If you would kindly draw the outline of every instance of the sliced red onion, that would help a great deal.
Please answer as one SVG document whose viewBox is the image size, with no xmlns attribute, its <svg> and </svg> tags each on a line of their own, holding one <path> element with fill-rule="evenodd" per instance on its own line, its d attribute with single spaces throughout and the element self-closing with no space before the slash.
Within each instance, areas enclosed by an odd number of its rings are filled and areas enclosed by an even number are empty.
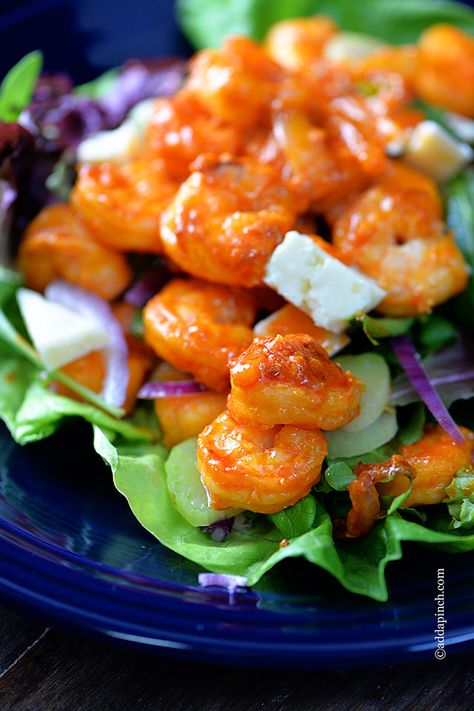
<svg viewBox="0 0 474 711">
<path fill-rule="evenodd" d="M 248 579 L 243 576 L 232 575 L 228 574 L 208 573 L 200 573 L 198 576 L 198 582 L 203 587 L 208 587 L 213 586 L 218 587 L 222 587 L 232 593 L 239 587 L 248 587 Z"/>
<path fill-rule="evenodd" d="M 206 526 L 200 527 L 203 531 L 210 534 L 211 539 L 217 542 L 223 542 L 228 537 L 232 530 L 234 522 L 234 517 L 226 519 L 219 520 L 213 523 Z"/>
<path fill-rule="evenodd" d="M 182 381 L 151 381 L 143 385 L 136 396 L 140 399 L 154 399 L 168 397 L 178 397 L 203 392 L 207 390 L 205 386 L 193 380 L 186 380 Z"/>
<path fill-rule="evenodd" d="M 136 307 L 141 308 L 159 291 L 164 284 L 167 274 L 164 263 L 160 263 L 153 266 L 148 270 L 144 274 L 124 295 L 123 300 L 127 303 Z"/>
<path fill-rule="evenodd" d="M 408 379 L 434 417 L 455 443 L 464 444 L 465 440 L 462 434 L 428 377 L 420 361 L 419 356 L 411 340 L 406 336 L 401 336 L 391 339 L 392 346 L 397 357 L 406 374 Z"/>
<path fill-rule="evenodd" d="M 104 402 L 115 407 L 120 407 L 124 404 L 129 380 L 128 357 L 128 347 L 121 326 L 113 314 L 109 304 L 99 296 L 62 280 L 58 280 L 49 284 L 45 291 L 46 297 L 80 314 L 91 318 L 101 325 L 108 336 L 107 361 L 106 374 L 101 394 Z"/>
</svg>

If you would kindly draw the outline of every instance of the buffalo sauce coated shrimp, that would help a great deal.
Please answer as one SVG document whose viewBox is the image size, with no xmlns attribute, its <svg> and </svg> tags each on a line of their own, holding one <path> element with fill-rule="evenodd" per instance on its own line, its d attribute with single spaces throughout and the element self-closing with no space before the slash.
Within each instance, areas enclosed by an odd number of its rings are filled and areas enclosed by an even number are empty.
<svg viewBox="0 0 474 711">
<path fill-rule="evenodd" d="M 305 334 L 311 336 L 317 344 L 323 347 L 330 356 L 341 350 L 349 343 L 349 339 L 344 333 L 336 334 L 316 325 L 310 316 L 305 313 L 291 304 L 287 304 L 275 311 L 269 316 L 255 325 L 254 330 L 255 335 L 259 337 L 263 336 L 267 336 L 299 334 Z"/>
<path fill-rule="evenodd" d="M 50 282 L 60 278 L 91 291 L 108 300 L 115 298 L 127 287 L 133 275 L 124 256 L 97 242 L 74 210 L 67 205 L 56 205 L 44 208 L 28 227 L 20 247 L 18 264 L 28 286 L 42 292 Z"/>
<path fill-rule="evenodd" d="M 198 381 L 216 391 L 224 391 L 228 388 L 229 376 L 227 363 L 229 358 L 235 356 L 247 347 L 253 336 L 251 327 L 255 317 L 256 308 L 250 295 L 242 291 L 196 280 L 175 279 L 166 285 L 164 289 L 149 301 L 144 310 L 145 339 L 158 355 L 179 370 L 193 374 Z"/>
<path fill-rule="evenodd" d="M 71 203 L 97 239 L 105 245 L 124 251 L 162 253 L 159 224 L 162 211 L 176 192 L 177 184 L 170 179 L 159 162 L 153 162 L 144 158 L 138 158 L 121 164 L 106 162 L 95 164 L 85 164 L 80 167 L 77 181 L 71 194 Z"/>
<path fill-rule="evenodd" d="M 308 494 L 312 486 L 319 481 L 321 474 L 321 465 L 327 453 L 327 442 L 319 430 L 309 430 L 287 425 L 268 428 L 240 424 L 226 411 L 217 417 L 198 437 L 197 460 L 203 482 L 208 492 L 211 506 L 216 509 L 239 508 L 259 513 L 271 514 L 292 505 Z"/>
<path fill-rule="evenodd" d="M 151 367 L 152 361 L 152 354 L 141 342 L 131 338 L 127 338 L 128 346 L 128 368 L 129 378 L 126 393 L 126 397 L 123 408 L 126 413 L 132 413 L 135 406 L 137 394 Z M 102 352 L 94 351 L 63 366 L 61 371 L 93 392 L 100 393 L 106 374 L 106 364 Z M 57 393 L 76 400 L 81 400 L 81 397 L 58 382 L 54 387 Z"/>
<path fill-rule="evenodd" d="M 451 234 L 446 232 L 432 197 L 421 191 L 373 187 L 352 203 L 335 222 L 333 233 L 334 244 L 350 262 L 378 281 L 379 285 L 387 292 L 387 296 L 377 308 L 383 314 L 397 316 L 412 316 L 429 312 L 432 308 L 465 289 L 468 277 L 468 271 L 462 255 Z"/>
<path fill-rule="evenodd" d="M 192 174 L 182 185 L 174 199 L 164 213 L 161 222 L 161 236 L 165 253 L 184 270 L 195 276 L 218 283 L 248 287 L 261 285 L 266 263 L 275 248 L 283 239 L 285 234 L 294 225 L 296 212 L 300 209 L 300 201 L 282 184 L 277 171 L 269 166 L 259 165 L 256 161 L 243 160 L 238 162 L 220 164 Z"/>
<path fill-rule="evenodd" d="M 309 18 L 299 18 L 281 21 L 272 26 L 265 39 L 265 48 L 272 58 L 282 66 L 290 70 L 307 70 L 308 65 L 321 58 L 325 44 L 337 33 L 338 29 L 333 20 L 323 15 Z"/>
<path fill-rule="evenodd" d="M 439 425 L 428 430 L 418 442 L 401 447 L 398 453 L 385 462 L 372 464 L 359 464 L 354 471 L 357 478 L 348 485 L 352 508 L 348 515 L 346 524 L 348 537 L 357 537 L 363 535 L 369 531 L 381 513 L 380 496 L 397 496 L 407 490 L 412 479 L 412 489 L 407 499 L 402 503 L 402 507 L 413 507 L 441 503 L 446 497 L 446 489 L 450 484 L 458 471 L 472 467 L 472 458 L 474 447 L 474 433 L 465 428 L 460 428 L 465 438 L 465 444 L 455 443 Z"/>
<path fill-rule="evenodd" d="M 228 407 L 232 416 L 241 422 L 269 426 L 285 424 L 312 429 L 334 430 L 347 424 L 359 414 L 361 386 L 357 379 L 330 360 L 325 350 L 308 335 L 297 334 L 293 335 L 258 338 L 242 353 L 230 362 L 231 393 L 228 399 Z"/>
<path fill-rule="evenodd" d="M 237 36 L 228 38 L 220 49 L 209 49 L 198 53 L 190 63 L 190 74 L 184 89 L 197 99 L 203 108 L 227 124 L 237 126 L 241 129 L 246 129 L 256 124 L 269 113 L 271 102 L 278 90 L 285 75 L 284 70 L 274 62 L 261 46 L 246 37 Z"/>
<path fill-rule="evenodd" d="M 168 99 L 156 100 L 154 113 L 145 135 L 145 145 L 150 155 L 162 160 L 169 174 L 173 179 L 182 180 L 188 178 L 192 162 L 201 156 L 212 157 L 216 161 L 228 160 L 238 154 L 241 141 L 238 129 L 221 121 L 206 110 L 190 92 L 182 91 Z"/>
<path fill-rule="evenodd" d="M 455 443 L 451 438 L 439 425 L 427 430 L 422 438 L 416 443 L 404 446 L 399 450 L 399 454 L 404 457 L 415 473 L 411 492 L 402 506 L 420 506 L 440 503 L 446 496 L 445 491 L 452 481 L 457 472 L 471 467 L 474 448 L 474 433 L 465 427 L 460 428 L 466 442 L 462 444 Z M 379 486 L 379 492 L 383 495 L 395 496 L 407 490 L 408 482 L 404 475 L 398 474 L 389 482 Z"/>
<path fill-rule="evenodd" d="M 431 27 L 423 32 L 419 40 L 415 79 L 416 90 L 419 96 L 426 101 L 474 119 L 474 39 L 454 26 L 446 24 L 439 24 Z"/>
<path fill-rule="evenodd" d="M 301 207 L 321 211 L 321 206 L 338 200 L 349 193 L 361 190 L 369 184 L 369 178 L 365 175 L 360 166 L 346 151 L 344 155 L 337 144 L 332 141 L 325 130 L 314 124 L 305 112 L 298 110 L 274 112 L 270 132 L 266 129 L 255 133 L 246 145 L 248 153 L 261 162 L 275 167 L 279 172 L 283 183 L 300 196 L 303 202 Z"/>
</svg>

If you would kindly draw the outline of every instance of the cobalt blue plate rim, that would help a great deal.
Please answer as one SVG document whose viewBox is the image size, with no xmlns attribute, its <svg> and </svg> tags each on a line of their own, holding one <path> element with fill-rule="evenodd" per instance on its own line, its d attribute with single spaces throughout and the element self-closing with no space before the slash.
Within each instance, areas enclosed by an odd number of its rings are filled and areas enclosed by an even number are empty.
<svg viewBox="0 0 474 711">
<path fill-rule="evenodd" d="M 352 666 L 433 655 L 433 635 L 420 620 L 416 606 L 412 606 L 410 623 L 384 636 L 383 619 L 384 605 L 378 606 L 379 614 L 370 609 L 354 629 L 344 627 L 355 620 L 350 608 L 344 606 L 331 614 L 313 619 L 311 608 L 297 609 L 293 604 L 287 613 L 259 609 L 252 604 L 260 597 L 252 592 L 239 591 L 233 598 L 221 590 L 206 590 L 130 573 L 108 565 L 100 564 L 51 544 L 0 519 L 0 595 L 9 602 L 62 627 L 72 628 L 93 636 L 104 637 L 137 649 L 182 656 L 211 662 L 275 666 L 320 667 Z M 460 613 L 451 615 L 445 645 L 460 651 L 470 645 L 474 637 L 472 619 L 461 606 Z"/>
</svg>

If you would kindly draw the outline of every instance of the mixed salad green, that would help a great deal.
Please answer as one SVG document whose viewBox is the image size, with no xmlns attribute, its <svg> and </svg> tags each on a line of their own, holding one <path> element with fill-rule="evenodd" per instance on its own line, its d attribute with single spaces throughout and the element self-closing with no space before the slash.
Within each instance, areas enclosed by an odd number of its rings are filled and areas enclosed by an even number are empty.
<svg viewBox="0 0 474 711">
<path fill-rule="evenodd" d="M 364 317 L 352 323 L 353 351 L 362 355 L 341 355 L 338 361 L 359 376 L 373 395 L 362 409 L 365 420 L 357 431 L 331 434 L 326 472 L 311 494 L 293 506 L 273 515 L 237 514 L 226 524 L 211 516 L 197 470 L 195 440 L 188 440 L 167 451 L 160 441 L 159 425 L 147 405 L 142 403 L 131 418 L 125 420 L 115 408 L 104 406 L 99 397 L 60 373 L 48 370 L 31 346 L 15 299 L 22 280 L 16 273 L 3 267 L 0 272 L 0 414 L 14 439 L 22 445 L 49 437 L 66 419 L 80 417 L 92 424 L 94 449 L 111 468 L 116 488 L 126 497 L 137 520 L 164 545 L 213 572 L 244 576 L 251 586 L 282 559 L 302 557 L 333 575 L 348 590 L 383 602 L 388 597 L 384 571 L 388 562 L 400 559 L 404 540 L 438 546 L 453 552 L 474 551 L 474 499 L 471 472 L 460 472 L 449 488 L 445 503 L 418 510 L 400 507 L 409 491 L 387 502 L 386 515 L 361 539 L 334 542 L 331 519 L 349 508 L 347 486 L 354 479 L 353 469 L 357 463 L 382 462 L 401 445 L 418 441 L 432 415 L 402 371 L 393 351 L 391 338 L 409 334 L 423 360 L 424 371 L 445 404 L 456 412 L 456 422 L 474 429 L 474 359 L 470 350 L 474 332 L 474 276 L 465 292 L 430 315 L 415 319 Z M 433 22 L 448 21 L 474 33 L 474 13 L 466 7 L 442 0 L 383 2 L 379 0 L 321 2 L 317 0 L 274 1 L 256 0 L 180 0 L 178 4 L 182 28 L 197 47 L 218 45 L 226 34 L 243 33 L 260 38 L 272 23 L 283 18 L 320 12 L 331 15 L 343 28 L 373 34 L 392 42 L 409 42 Z M 474 270 L 474 171 L 467 168 L 444 188 L 447 220 L 470 267 Z M 42 66 L 38 53 L 32 53 L 11 71 L 0 87 L 0 120 L 13 122 L 28 108 Z M 73 93 L 83 110 L 112 90 L 120 74 L 113 72 Z M 22 188 L 12 175 L 12 152 L 6 157 L 5 149 L 1 154 L 0 176 L 2 224 L 7 227 L 10 204 L 5 196 L 8 187 L 19 192 Z M 82 403 L 56 393 L 49 384 L 60 381 L 81 395 Z M 65 162 L 63 145 L 55 148 L 51 172 Z M 369 433 L 366 442 L 360 434 L 376 424 L 378 428 L 384 415 L 383 434 Z M 361 452 L 353 449 L 357 439 Z"/>
</svg>

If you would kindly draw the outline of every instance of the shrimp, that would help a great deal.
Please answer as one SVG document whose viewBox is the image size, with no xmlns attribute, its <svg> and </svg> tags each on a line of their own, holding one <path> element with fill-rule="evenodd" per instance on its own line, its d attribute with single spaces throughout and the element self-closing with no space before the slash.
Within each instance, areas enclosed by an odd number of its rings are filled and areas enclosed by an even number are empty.
<svg viewBox="0 0 474 711">
<path fill-rule="evenodd" d="M 361 385 L 357 379 L 330 360 L 325 350 L 308 335 L 297 334 L 293 335 L 258 338 L 242 353 L 230 361 L 231 393 L 228 399 L 228 408 L 232 417 L 241 422 L 269 426 L 282 424 L 313 429 L 333 430 L 347 424 L 359 414 Z"/>
<path fill-rule="evenodd" d="M 181 371 L 192 373 L 199 382 L 214 390 L 222 392 L 228 388 L 229 376 L 227 361 L 245 349 L 253 339 L 251 327 L 255 317 L 256 308 L 251 296 L 243 291 L 194 280 L 174 279 L 158 294 L 149 301 L 144 310 L 145 339 L 157 354 Z"/>
<path fill-rule="evenodd" d="M 264 45 L 267 51 L 274 60 L 284 68 L 294 71 L 307 69 L 308 65 L 321 58 L 325 44 L 338 32 L 338 28 L 331 18 L 323 16 L 318 16 L 307 18 L 299 18 L 281 21 L 272 26 L 265 39 Z"/>
<path fill-rule="evenodd" d="M 129 351 L 128 360 L 129 381 L 127 386 L 126 397 L 123 407 L 126 413 L 131 413 L 134 409 L 136 401 L 136 396 L 151 366 L 152 358 L 149 351 L 140 342 L 128 338 Z M 62 371 L 80 384 L 97 393 L 101 391 L 106 372 L 106 366 L 102 352 L 94 351 L 62 367 Z M 54 384 L 56 393 L 78 400 L 83 399 L 61 383 Z"/>
<path fill-rule="evenodd" d="M 191 163 L 203 155 L 213 157 L 216 163 L 231 159 L 238 154 L 240 146 L 240 136 L 235 127 L 227 125 L 204 109 L 189 92 L 182 91 L 169 99 L 160 99 L 156 101 L 154 115 L 146 130 L 145 143 L 147 154 L 163 160 L 168 174 L 174 179 L 181 181 L 189 176 Z"/>
<path fill-rule="evenodd" d="M 168 177 L 160 164 L 143 158 L 139 158 L 120 164 L 105 162 L 94 165 L 85 164 L 80 167 L 78 179 L 71 194 L 71 204 L 81 216 L 97 240 L 107 246 L 123 251 L 162 253 L 159 231 L 159 223 L 162 212 L 177 190 L 177 184 Z"/>
<path fill-rule="evenodd" d="M 300 110 L 288 110 L 274 113 L 270 132 L 266 129 L 254 134 L 247 144 L 247 152 L 255 160 L 274 167 L 279 172 L 281 181 L 292 191 L 301 198 L 300 212 L 310 209 L 320 211 L 322 203 L 335 201 L 355 190 L 359 191 L 368 185 L 368 179 L 356 161 L 347 155 L 342 155 L 340 148 L 330 141 L 327 132 L 314 124 L 306 113 Z"/>
<path fill-rule="evenodd" d="M 291 304 L 287 304 L 263 320 L 259 321 L 254 327 L 254 332 L 257 337 L 268 336 L 298 334 L 306 334 L 312 337 L 316 343 L 325 349 L 328 355 L 332 356 L 346 346 L 349 342 L 349 339 L 345 333 L 336 334 L 316 325 L 312 318 L 302 311 Z"/>
<path fill-rule="evenodd" d="M 411 45 L 404 45 L 400 46 L 388 46 L 379 48 L 365 57 L 345 63 L 344 67 L 350 74 L 354 80 L 363 81 L 370 80 L 370 75 L 375 72 L 395 73 L 402 77 L 403 79 L 410 88 L 414 87 L 415 78 L 418 56 L 418 51 L 416 47 Z"/>
<path fill-rule="evenodd" d="M 371 464 L 360 464 L 353 470 L 356 477 L 348 486 L 348 491 L 352 506 L 347 516 L 344 533 L 346 538 L 356 538 L 364 535 L 369 532 L 381 514 L 381 509 L 379 493 L 376 487 L 380 482 L 389 481 L 395 476 L 401 476 L 407 482 L 413 478 L 414 470 L 402 456 L 395 455 L 385 463 Z"/>
<path fill-rule="evenodd" d="M 226 411 L 217 417 L 198 437 L 197 461 L 202 480 L 208 492 L 211 506 L 216 509 L 237 508 L 267 514 L 274 513 L 295 503 L 308 494 L 312 486 L 319 481 L 321 474 L 321 465 L 327 453 L 327 443 L 322 433 L 318 430 L 311 431 L 292 426 L 277 426 L 270 429 L 240 424 Z"/>
<path fill-rule="evenodd" d="M 372 527 L 381 514 L 380 496 L 397 496 L 405 492 L 412 480 L 412 491 L 400 507 L 413 507 L 441 503 L 446 496 L 446 489 L 451 483 L 457 472 L 463 469 L 472 467 L 472 456 L 474 448 L 474 433 L 465 428 L 460 428 L 466 440 L 462 445 L 455 443 L 439 425 L 427 430 L 422 438 L 414 444 L 401 447 L 399 452 L 385 462 L 372 464 L 359 464 L 354 471 L 356 479 L 349 484 L 348 490 L 352 505 L 346 520 L 346 536 L 351 538 L 365 535 Z"/>
<path fill-rule="evenodd" d="M 219 50 L 208 49 L 198 53 L 190 63 L 190 75 L 183 89 L 193 95 L 204 109 L 225 123 L 245 130 L 256 124 L 268 115 L 272 99 L 276 93 L 284 76 L 282 68 L 272 60 L 261 46 L 246 37 L 236 36 L 227 39 Z"/>
<path fill-rule="evenodd" d="M 433 202 L 433 197 L 422 191 L 374 187 L 367 191 L 347 208 L 335 222 L 333 233 L 334 244 L 350 262 L 375 279 L 388 294 L 377 308 L 382 314 L 394 316 L 412 316 L 430 312 L 432 308 L 465 289 L 468 277 L 468 269 L 451 233 L 447 233 Z"/>
<path fill-rule="evenodd" d="M 418 56 L 415 75 L 415 84 L 418 95 L 425 101 L 474 119 L 474 39 L 454 26 L 446 24 L 439 24 L 431 27 L 423 32 L 420 38 L 418 46 Z"/>
<path fill-rule="evenodd" d="M 20 247 L 18 265 L 29 287 L 42 292 L 50 282 L 58 278 L 62 278 L 85 289 L 93 292 L 107 300 L 115 298 L 125 289 L 132 279 L 132 272 L 124 256 L 97 242 L 72 208 L 67 205 L 57 205 L 44 208 L 28 227 Z"/>
<path fill-rule="evenodd" d="M 165 253 L 185 271 L 197 277 L 224 284 L 249 287 L 261 285 L 268 258 L 294 224 L 295 216 L 300 207 L 298 199 L 282 184 L 275 169 L 250 160 L 242 160 L 238 162 L 221 164 L 193 174 L 181 186 L 176 196 L 164 213 L 161 222 L 161 236 Z"/>
<path fill-rule="evenodd" d="M 441 221 L 443 214 L 443 205 L 441 195 L 435 181 L 425 174 L 420 172 L 401 160 L 388 160 L 386 170 L 376 180 L 377 186 L 391 190 L 413 191 L 417 193 L 423 193 L 429 202 L 432 215 Z M 353 191 L 328 204 L 324 214 L 326 220 L 333 226 L 338 218 L 362 195 L 362 191 Z"/>
<path fill-rule="evenodd" d="M 440 426 L 429 428 L 420 440 L 414 444 L 403 446 L 398 452 L 414 470 L 415 476 L 410 494 L 402 505 L 407 507 L 436 504 L 442 502 L 445 497 L 445 491 L 458 471 L 472 467 L 472 456 L 474 449 L 474 432 L 464 427 L 460 428 L 465 440 L 465 444 L 456 444 Z M 398 473 L 391 481 L 378 487 L 380 495 L 396 496 L 407 489 L 408 483 L 403 473 Z"/>
</svg>

